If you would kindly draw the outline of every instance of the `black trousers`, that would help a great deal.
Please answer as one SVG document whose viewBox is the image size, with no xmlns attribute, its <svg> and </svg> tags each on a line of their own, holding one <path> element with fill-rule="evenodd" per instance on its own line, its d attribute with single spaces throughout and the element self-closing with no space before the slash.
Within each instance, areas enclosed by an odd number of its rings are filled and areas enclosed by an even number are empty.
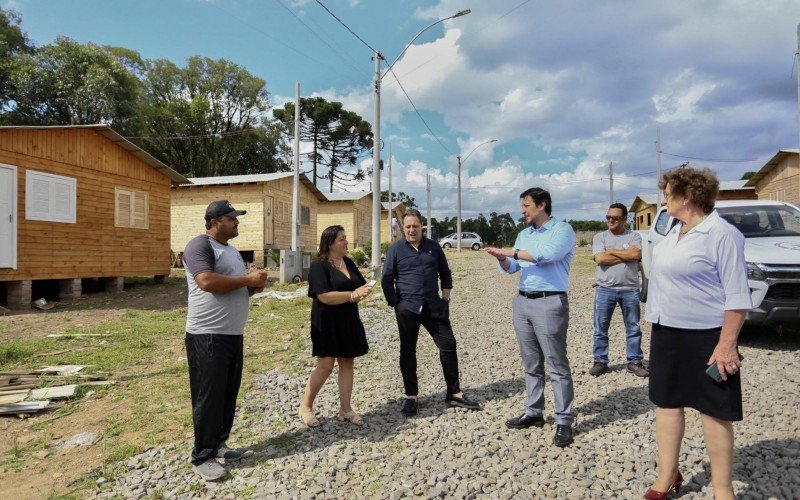
<svg viewBox="0 0 800 500">
<path fill-rule="evenodd" d="M 401 352 L 400 357 L 400 367 L 406 395 L 411 396 L 418 396 L 418 388 L 416 348 L 420 326 L 424 326 L 431 336 L 439 352 L 448 394 L 455 394 L 461 392 L 459 385 L 459 374 L 456 342 L 449 318 L 449 304 L 441 299 L 427 299 L 420 314 L 409 311 L 400 304 L 395 307 L 395 312 L 399 330 Z"/>
<path fill-rule="evenodd" d="M 196 335 L 187 333 L 185 339 L 190 381 L 195 441 L 191 457 L 193 465 L 198 465 L 216 456 L 219 446 L 229 437 L 235 414 L 237 397 L 241 382 L 243 363 L 243 335 L 200 334 Z"/>
</svg>

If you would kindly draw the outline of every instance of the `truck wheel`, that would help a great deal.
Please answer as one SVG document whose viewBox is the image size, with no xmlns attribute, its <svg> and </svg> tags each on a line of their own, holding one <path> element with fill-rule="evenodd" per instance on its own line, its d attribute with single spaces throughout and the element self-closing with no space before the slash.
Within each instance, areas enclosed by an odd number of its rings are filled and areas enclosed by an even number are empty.
<svg viewBox="0 0 800 500">
<path fill-rule="evenodd" d="M 647 277 L 645 277 L 642 264 L 639 261 L 638 266 L 638 270 L 640 277 L 640 301 L 644 303 L 647 301 L 647 293 L 648 285 L 649 281 Z"/>
<path fill-rule="evenodd" d="M 301 276 L 297 275 L 296 275 L 291 279 L 292 283 L 297 284 L 301 283 L 302 281 L 302 280 Z"/>
</svg>

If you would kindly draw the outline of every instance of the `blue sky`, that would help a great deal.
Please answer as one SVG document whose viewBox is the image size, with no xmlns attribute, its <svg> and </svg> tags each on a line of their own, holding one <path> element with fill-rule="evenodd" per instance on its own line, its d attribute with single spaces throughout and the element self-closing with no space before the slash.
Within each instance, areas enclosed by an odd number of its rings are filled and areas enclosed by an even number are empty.
<svg viewBox="0 0 800 500">
<path fill-rule="evenodd" d="M 384 80 L 381 137 L 393 146 L 393 190 L 409 192 L 424 206 L 425 173 L 432 175 L 434 217 L 454 216 L 457 154 L 465 156 L 476 146 L 493 138 L 499 141 L 479 147 L 464 165 L 464 218 L 494 211 L 518 213 L 517 193 L 539 184 L 553 192 L 555 216 L 599 220 L 608 204 L 608 162 L 615 162 L 615 198 L 629 205 L 637 193 L 655 193 L 655 127 L 661 127 L 662 149 L 664 169 L 682 163 L 681 155 L 702 158 L 691 163 L 716 169 L 721 180 L 738 179 L 745 170 L 758 170 L 779 148 L 798 147 L 796 79 L 791 75 L 800 0 L 725 0 L 632 1 L 604 2 L 578 0 L 551 2 L 541 0 L 455 1 L 322 0 L 364 40 L 391 61 L 424 25 L 468 7 L 472 13 L 429 29 L 395 66 L 395 73 L 444 147 L 435 140 L 417 117 L 391 75 Z M 374 70 L 370 51 L 312 0 L 177 0 L 99 1 L 0 0 L 1 6 L 19 11 L 30 39 L 41 46 L 61 34 L 83 42 L 123 46 L 138 51 L 145 58 L 167 58 L 181 65 L 191 54 L 230 59 L 266 80 L 274 106 L 294 97 L 294 83 L 300 81 L 303 93 L 340 101 L 372 122 L 371 80 Z"/>
</svg>

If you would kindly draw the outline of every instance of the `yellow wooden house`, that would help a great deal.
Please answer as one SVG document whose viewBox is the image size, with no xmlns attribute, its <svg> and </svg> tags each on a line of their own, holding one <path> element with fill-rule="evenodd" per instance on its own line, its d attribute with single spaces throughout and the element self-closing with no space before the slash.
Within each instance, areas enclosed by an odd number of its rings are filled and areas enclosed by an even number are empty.
<svg viewBox="0 0 800 500">
<path fill-rule="evenodd" d="M 758 199 L 763 200 L 772 200 L 788 202 L 800 206 L 800 150 L 794 149 L 782 149 L 767 162 L 752 178 L 748 180 L 745 186 L 754 188 Z"/>
<path fill-rule="evenodd" d="M 629 213 L 634 214 L 633 225 L 634 230 L 648 230 L 653 223 L 658 209 L 656 194 L 638 194 L 629 209 Z"/>
<path fill-rule="evenodd" d="M 363 247 L 371 237 L 372 225 L 372 203 L 373 197 L 371 192 L 336 192 L 332 193 L 323 193 L 326 199 L 319 207 L 317 226 L 317 243 L 325 228 L 334 225 L 344 226 L 351 248 Z"/>
<path fill-rule="evenodd" d="M 12 309 L 29 309 L 32 301 L 46 295 L 59 300 L 77 298 L 82 292 L 82 280 L 102 280 L 108 290 L 122 290 L 126 276 L 155 276 L 160 281 L 170 272 L 170 188 L 171 184 L 188 183 L 187 179 L 118 134 L 107 125 L 81 125 L 42 127 L 0 126 L 0 301 Z"/>
<path fill-rule="evenodd" d="M 209 203 L 215 200 L 228 199 L 237 210 L 247 210 L 247 214 L 239 217 L 239 236 L 230 242 L 242 253 L 244 260 L 260 265 L 275 265 L 275 258 L 269 263 L 270 250 L 291 249 L 293 175 L 292 171 L 278 173 L 194 178 L 188 179 L 191 183 L 174 187 L 171 192 L 172 227 L 171 248 L 178 258 L 188 242 L 197 235 L 205 233 L 205 211 Z M 324 196 L 305 175 L 300 175 L 300 250 L 316 252 L 318 243 L 318 221 L 320 204 L 326 201 Z"/>
</svg>

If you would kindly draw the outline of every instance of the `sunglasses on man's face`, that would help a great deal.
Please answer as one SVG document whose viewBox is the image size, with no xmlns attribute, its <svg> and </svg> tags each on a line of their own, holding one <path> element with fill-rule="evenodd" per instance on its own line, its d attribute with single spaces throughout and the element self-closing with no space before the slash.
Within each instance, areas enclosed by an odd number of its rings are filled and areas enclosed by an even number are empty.
<svg viewBox="0 0 800 500">
<path fill-rule="evenodd" d="M 623 216 L 618 216 L 606 215 L 606 220 L 618 221 L 623 219 Z"/>
</svg>

